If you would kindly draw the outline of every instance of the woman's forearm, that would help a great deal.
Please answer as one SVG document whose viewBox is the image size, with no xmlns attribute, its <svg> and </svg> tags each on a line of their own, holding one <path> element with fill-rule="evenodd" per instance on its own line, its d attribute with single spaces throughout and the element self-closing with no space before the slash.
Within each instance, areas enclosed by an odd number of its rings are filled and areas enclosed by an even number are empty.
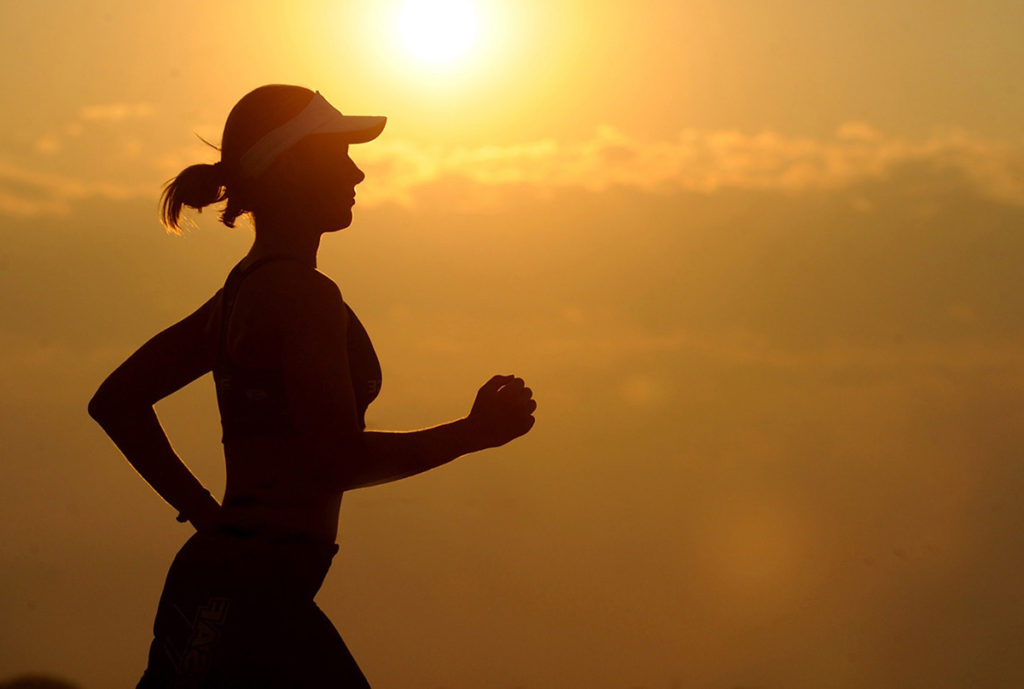
<svg viewBox="0 0 1024 689">
<path fill-rule="evenodd" d="M 346 487 L 348 489 L 377 485 L 414 475 L 449 462 L 462 455 L 486 448 L 468 419 L 463 418 L 432 427 L 413 431 L 363 431 L 362 436 L 364 451 L 358 467 L 354 467 Z"/>
<path fill-rule="evenodd" d="M 140 404 L 113 407 L 90 404 L 89 412 L 107 433 L 129 462 L 160 496 L 189 520 L 194 516 L 205 516 L 219 508 L 216 501 L 175 453 L 160 423 L 152 406 Z"/>
</svg>

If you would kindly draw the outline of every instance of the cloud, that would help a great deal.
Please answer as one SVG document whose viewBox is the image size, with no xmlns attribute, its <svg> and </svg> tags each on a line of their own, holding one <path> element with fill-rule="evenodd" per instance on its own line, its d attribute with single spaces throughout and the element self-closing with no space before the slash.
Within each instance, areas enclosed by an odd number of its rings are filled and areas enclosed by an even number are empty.
<svg viewBox="0 0 1024 689">
<path fill-rule="evenodd" d="M 0 159 L 0 213 L 21 217 L 43 215 L 68 215 L 72 209 L 72 202 L 95 197 L 119 200 L 152 196 L 151 186 L 107 181 L 98 181 L 51 173 L 28 170 Z"/>
<path fill-rule="evenodd" d="M 685 129 L 669 140 L 645 141 L 631 137 L 611 126 L 599 127 L 590 138 L 572 144 L 549 139 L 506 146 L 457 147 L 449 149 L 382 140 L 359 151 L 360 161 L 375 180 L 360 193 L 362 202 L 412 201 L 418 189 L 445 177 L 461 177 L 486 186 L 517 184 L 545 188 L 580 188 L 598 192 L 616 186 L 656 192 L 691 191 L 709 193 L 725 189 L 750 189 L 789 192 L 846 187 L 867 179 L 882 177 L 895 168 L 908 163 L 921 162 L 962 172 L 984 195 L 1024 206 L 1024 143 L 993 140 L 957 130 L 938 132 L 918 140 L 883 135 L 866 123 L 852 122 L 840 126 L 833 137 L 820 139 L 792 136 L 770 131 L 751 134 L 738 131 Z"/>
<path fill-rule="evenodd" d="M 43 156 L 52 157 L 59 153 L 66 152 L 68 142 L 74 139 L 95 138 L 102 140 L 105 146 L 109 146 L 109 134 L 100 134 L 95 131 L 98 126 L 112 124 L 121 124 L 126 121 L 150 118 L 155 114 L 155 109 L 149 103 L 114 103 L 81 107 L 74 118 L 56 129 L 44 133 L 36 137 L 32 144 L 32 149 Z M 112 142 L 117 147 L 116 154 L 128 157 L 138 153 L 144 147 L 137 137 L 123 137 Z M 83 137 L 88 131 L 92 127 L 92 136 Z"/>
<path fill-rule="evenodd" d="M 79 114 L 79 118 L 84 121 L 118 122 L 128 119 L 133 119 L 149 117 L 155 113 L 154 108 L 146 103 L 113 103 L 81 107 Z"/>
<path fill-rule="evenodd" d="M 36 151 L 47 155 L 54 154 L 60 151 L 62 147 L 62 140 L 56 135 L 52 134 L 48 134 L 38 138 L 32 145 Z"/>
<path fill-rule="evenodd" d="M 628 362 L 659 355 L 674 355 L 731 366 L 762 365 L 793 372 L 803 371 L 832 372 L 869 369 L 894 371 L 965 370 L 1018 366 L 1024 359 L 1024 347 L 1020 342 L 914 340 L 875 346 L 858 343 L 828 343 L 812 349 L 796 349 L 771 341 L 766 335 L 740 329 L 723 332 L 687 330 L 680 328 L 666 334 L 635 329 L 624 333 L 590 332 L 581 333 L 543 332 L 535 345 L 554 359 L 603 370 L 626 366 Z"/>
<path fill-rule="evenodd" d="M 473 183 L 473 193 L 463 195 L 462 204 L 502 206 L 512 185 L 544 197 L 565 188 L 597 192 L 618 188 L 668 194 L 685 191 L 708 194 L 731 189 L 790 193 L 847 188 L 868 180 L 883 180 L 908 163 L 956 173 L 987 198 L 1024 207 L 1024 141 L 998 140 L 959 130 L 942 130 L 918 139 L 883 134 L 865 122 L 847 122 L 830 137 L 800 137 L 773 131 L 750 133 L 733 130 L 684 129 L 667 140 L 642 140 L 611 126 L 598 126 L 590 136 L 574 142 L 546 139 L 501 146 L 448 146 L 382 139 L 359 149 L 356 159 L 370 180 L 359 188 L 361 207 L 390 203 L 412 206 L 435 191 L 434 185 L 462 180 Z M 142 180 L 141 193 L 154 197 L 162 183 L 189 164 L 209 159 L 212 151 L 194 144 L 168 149 L 156 149 L 147 131 L 95 129 L 96 123 L 122 123 L 152 116 L 153 108 L 146 104 L 111 104 L 82 107 L 77 120 L 35 139 L 40 166 L 61 161 L 63 175 L 59 183 L 48 177 L 51 196 L 25 195 L 9 182 L 13 174 L 9 165 L 0 175 L 0 212 L 24 214 L 67 211 L 69 201 L 94 194 L 132 196 Z M 102 173 L 110 182 L 99 185 L 84 180 Z M 22 168 L 21 180 L 42 174 Z M 73 136 L 78 142 L 74 153 L 65 145 Z M 77 176 L 70 174 L 76 164 L 82 172 Z"/>
</svg>

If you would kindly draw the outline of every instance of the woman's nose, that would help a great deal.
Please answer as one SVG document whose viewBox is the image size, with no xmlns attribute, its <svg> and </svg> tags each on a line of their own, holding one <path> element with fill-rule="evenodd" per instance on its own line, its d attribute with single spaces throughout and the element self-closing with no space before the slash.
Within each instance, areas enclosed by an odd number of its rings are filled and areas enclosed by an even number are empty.
<svg viewBox="0 0 1024 689">
<path fill-rule="evenodd" d="M 365 179 L 365 173 L 359 168 L 353 164 L 352 168 L 354 172 L 353 178 L 354 180 L 353 185 L 358 184 Z"/>
</svg>

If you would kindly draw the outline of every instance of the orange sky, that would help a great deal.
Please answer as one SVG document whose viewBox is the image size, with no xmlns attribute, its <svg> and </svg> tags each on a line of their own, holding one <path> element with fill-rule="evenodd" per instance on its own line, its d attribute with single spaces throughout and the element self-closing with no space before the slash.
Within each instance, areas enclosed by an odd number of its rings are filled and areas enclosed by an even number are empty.
<svg viewBox="0 0 1024 689">
<path fill-rule="evenodd" d="M 466 414 L 478 386 L 495 372 L 524 375 L 540 403 L 535 429 L 523 439 L 412 479 L 348 494 L 342 511 L 339 556 L 317 601 L 335 622 L 375 688 L 748 687 L 1006 687 L 1024 684 L 1021 588 L 1024 395 L 1024 306 L 1018 273 L 1024 244 L 1024 6 L 1015 2 L 558 2 L 477 2 L 478 38 L 463 59 L 439 67 L 416 62 L 399 40 L 396 2 L 300 2 L 290 11 L 255 3 L 53 2 L 6 5 L 0 12 L 3 106 L 0 110 L 0 435 L 8 479 L 0 483 L 0 682 L 28 671 L 66 678 L 86 689 L 133 685 L 142 670 L 162 575 L 187 532 L 84 412 L 101 378 L 147 338 L 208 299 L 249 244 L 251 229 L 220 227 L 209 210 L 181 237 L 168 236 L 157 223 L 159 185 L 189 163 L 214 160 L 193 132 L 215 142 L 231 104 L 257 84 L 289 81 L 319 89 L 345 113 L 389 115 L 384 136 L 351 152 L 366 172 L 351 229 L 323 241 L 320 261 L 369 331 L 385 371 L 381 395 L 366 415 L 369 428 L 402 430 L 432 425 Z M 175 448 L 216 493 L 224 483 L 212 382 L 204 378 L 156 408 Z"/>
</svg>

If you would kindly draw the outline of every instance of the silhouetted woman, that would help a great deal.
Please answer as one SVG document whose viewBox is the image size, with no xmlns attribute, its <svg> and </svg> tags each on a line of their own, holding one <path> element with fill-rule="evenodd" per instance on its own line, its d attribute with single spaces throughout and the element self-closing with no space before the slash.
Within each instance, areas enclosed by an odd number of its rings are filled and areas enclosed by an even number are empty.
<svg viewBox="0 0 1024 689">
<path fill-rule="evenodd" d="M 381 133 L 386 118 L 343 116 L 318 93 L 297 86 L 271 85 L 252 90 L 233 107 L 224 129 L 219 163 L 187 167 L 163 190 L 162 215 L 166 226 L 176 229 L 183 204 L 197 209 L 226 199 L 221 219 L 229 228 L 240 214 L 251 212 L 255 230 L 253 247 L 228 274 L 224 287 L 194 313 L 155 336 L 108 376 L 91 401 L 88 409 L 136 469 L 163 498 L 197 529 L 173 560 L 158 607 L 148 665 L 138 688 L 367 687 L 367 681 L 331 623 L 313 601 L 335 553 L 340 504 L 344 491 L 400 479 L 436 467 L 462 455 L 508 442 L 532 428 L 536 404 L 521 378 L 498 374 L 482 385 L 466 418 L 414 432 L 365 431 L 364 413 L 381 386 L 381 369 L 367 334 L 332 280 L 315 269 L 321 235 L 350 225 L 356 186 L 365 177 L 348 154 L 348 144 L 370 141 Z M 216 386 L 226 463 L 226 491 L 220 505 L 175 454 L 155 415 L 153 404 L 212 370 Z"/>
</svg>

